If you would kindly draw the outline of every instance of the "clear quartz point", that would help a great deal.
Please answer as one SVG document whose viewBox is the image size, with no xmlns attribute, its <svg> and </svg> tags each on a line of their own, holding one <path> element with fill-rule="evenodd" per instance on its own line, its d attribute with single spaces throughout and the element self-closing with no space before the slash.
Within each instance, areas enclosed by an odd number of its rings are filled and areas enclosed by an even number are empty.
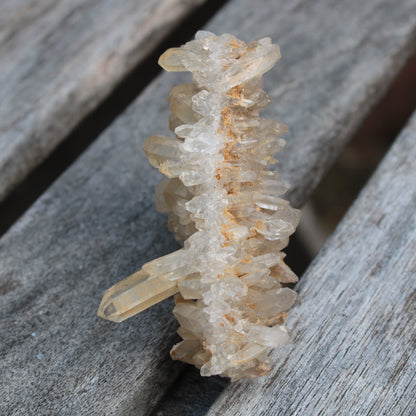
<svg viewBox="0 0 416 416">
<path fill-rule="evenodd" d="M 172 358 L 195 365 L 204 377 L 217 374 L 236 380 L 245 377 L 251 378 L 266 375 L 271 368 L 267 350 L 289 343 L 289 334 L 283 323 L 296 298 L 296 292 L 287 286 L 297 281 L 297 277 L 284 262 L 284 250 L 300 219 L 300 212 L 289 205 L 282 197 L 289 188 L 269 166 L 277 162 L 273 155 L 283 149 L 285 142 L 281 136 L 288 130 L 285 125 L 274 120 L 260 117 L 259 112 L 270 104 L 271 100 L 262 88 L 262 76 L 280 59 L 280 50 L 268 37 L 246 44 L 228 33 L 220 36 L 200 30 L 193 40 L 180 47 L 167 50 L 159 59 L 159 63 L 166 71 L 190 71 L 193 83 L 174 86 L 168 98 L 170 109 L 169 129 L 174 133 L 169 137 L 156 134 L 145 141 L 144 150 L 149 162 L 165 176 L 156 190 L 156 206 L 159 211 L 168 214 L 168 227 L 184 248 L 144 264 L 141 270 L 111 288 L 105 293 L 98 312 L 99 316 L 116 322 L 120 322 L 176 293 L 174 314 L 179 324 L 178 333 L 183 340 L 171 349 Z"/>
<path fill-rule="evenodd" d="M 116 322 L 121 322 L 165 299 L 176 293 L 178 290 L 176 282 L 160 278 L 157 276 L 151 276 L 143 271 L 139 271 L 115 285 L 106 291 L 98 310 L 98 315 L 105 319 Z"/>
</svg>

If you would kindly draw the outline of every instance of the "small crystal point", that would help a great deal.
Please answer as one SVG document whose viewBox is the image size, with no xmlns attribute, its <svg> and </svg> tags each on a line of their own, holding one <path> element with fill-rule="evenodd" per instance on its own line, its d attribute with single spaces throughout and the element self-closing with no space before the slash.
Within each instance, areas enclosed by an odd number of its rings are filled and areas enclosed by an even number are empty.
<svg viewBox="0 0 416 416">
<path fill-rule="evenodd" d="M 106 291 L 104 295 L 98 310 L 98 316 L 114 322 L 121 322 L 130 317 L 169 297 L 178 291 L 176 283 L 156 276 L 151 276 L 147 273 L 141 270 L 118 283 Z"/>
<path fill-rule="evenodd" d="M 187 53 L 183 49 L 179 48 L 170 48 L 160 56 L 158 63 L 161 67 L 167 71 L 172 72 L 183 72 L 188 70 L 183 66 L 181 58 Z"/>
</svg>

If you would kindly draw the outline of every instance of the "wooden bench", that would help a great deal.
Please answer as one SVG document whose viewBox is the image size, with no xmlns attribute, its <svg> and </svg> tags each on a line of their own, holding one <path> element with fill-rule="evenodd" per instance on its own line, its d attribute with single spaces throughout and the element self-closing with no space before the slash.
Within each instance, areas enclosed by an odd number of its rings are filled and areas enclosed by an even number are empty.
<svg viewBox="0 0 416 416">
<path fill-rule="evenodd" d="M 416 119 L 411 121 L 343 221 L 298 284 L 299 300 L 288 321 L 293 336 L 289 345 L 271 354 L 276 363 L 268 378 L 230 384 L 208 411 L 208 406 L 225 384 L 217 379 L 200 379 L 190 367 L 169 359 L 169 348 L 178 340 L 170 299 L 119 325 L 99 319 L 95 314 L 104 290 L 148 261 L 178 247 L 165 227 L 165 218 L 154 210 L 153 193 L 159 177 L 140 151 L 144 140 L 152 134 L 167 132 L 168 108 L 165 100 L 172 86 L 183 80 L 183 74 L 160 74 L 33 205 L 0 240 L 0 350 L 1 414 L 72 415 L 161 415 L 200 414 L 221 415 L 414 414 L 416 389 L 415 322 L 415 175 L 413 165 Z M 411 0 L 397 2 L 382 0 L 338 2 L 335 7 L 332 1 L 230 0 L 205 27 L 217 33 L 230 32 L 247 41 L 267 34 L 281 45 L 283 59 L 265 78 L 265 87 L 274 102 L 264 114 L 289 124 L 288 144 L 278 168 L 292 187 L 289 198 L 296 207 L 304 204 L 327 170 L 416 49 L 416 4 Z M 63 110 L 70 120 L 59 132 L 59 142 L 93 107 L 82 105 L 85 101 L 67 99 L 66 104 L 48 114 L 48 123 L 27 126 L 24 140 L 3 160 L 3 149 L 9 149 L 8 133 L 0 137 L 0 153 L 5 166 L 13 161 L 26 169 L 1 176 L 9 190 L 34 168 L 39 137 L 45 137 L 47 150 L 41 152 L 44 157 L 56 144 L 54 133 L 48 140 L 50 125 Z M 117 10 L 129 23 L 133 2 L 126 2 L 126 12 L 117 9 L 118 2 L 77 1 L 78 8 L 100 7 L 104 16 Z M 97 105 L 126 73 L 126 69 L 101 81 L 87 99 Z M 170 18 L 170 27 L 189 9 L 202 2 L 178 2 Z M 131 47 L 139 57 L 146 36 L 133 39 Z M 134 25 L 116 26 L 120 36 L 130 38 Z M 136 10 L 138 16 L 152 16 L 169 1 L 153 1 L 155 9 L 147 15 Z M 67 10 L 67 19 L 73 19 L 74 28 L 84 14 Z M 51 108 L 57 108 L 59 99 L 50 91 Z M 68 65 L 78 68 L 78 60 L 68 54 Z M 27 83 L 33 89 L 38 81 L 29 73 Z M 155 33 L 163 20 L 153 19 Z M 50 103 L 39 106 L 39 112 L 47 111 Z M 96 49 L 103 47 L 99 36 L 95 40 Z M 52 82 L 75 81 L 67 76 Z M 84 83 L 76 79 L 75 87 L 82 90 Z M 51 67 L 59 74 L 66 66 Z M 108 47 L 104 60 L 111 56 L 112 47 Z M 8 2 L 16 8 L 25 2 Z M 105 31 L 105 23 L 96 32 Z"/>
</svg>

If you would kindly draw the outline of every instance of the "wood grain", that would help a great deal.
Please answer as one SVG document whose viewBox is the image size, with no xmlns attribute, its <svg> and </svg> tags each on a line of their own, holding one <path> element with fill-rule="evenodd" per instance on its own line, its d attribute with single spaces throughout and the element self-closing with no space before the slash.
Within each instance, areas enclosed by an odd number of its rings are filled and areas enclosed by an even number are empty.
<svg viewBox="0 0 416 416">
<path fill-rule="evenodd" d="M 18 184 L 64 139 L 67 134 L 111 92 L 115 85 L 157 45 L 181 19 L 204 0 L 66 0 L 62 1 L 46 0 L 7 0 L 1 2 L 0 9 L 0 134 L 0 202 Z"/>
<path fill-rule="evenodd" d="M 9 231 L 0 241 L 1 345 L 0 379 L 2 386 L 1 414 L 41 414 L 80 415 L 101 414 L 148 415 L 185 366 L 169 359 L 168 351 L 177 339 L 170 299 L 119 325 L 96 318 L 96 310 L 105 289 L 136 270 L 146 261 L 175 249 L 176 245 L 165 226 L 165 218 L 154 211 L 153 192 L 159 177 L 145 159 L 141 147 L 145 139 L 152 134 L 167 133 L 168 108 L 166 98 L 172 86 L 184 80 L 181 75 L 165 74 L 156 79 L 141 95 L 55 183 Z M 265 86 L 275 101 L 266 114 L 289 124 L 288 146 L 282 156 L 281 171 L 294 187 L 290 197 L 296 205 L 302 204 L 345 143 L 416 47 L 416 6 L 412 0 L 404 0 L 391 9 L 391 3 L 380 0 L 342 2 L 332 11 L 329 0 L 302 2 L 236 0 L 227 4 L 206 28 L 218 32 L 231 32 L 246 40 L 268 34 L 282 45 L 283 61 L 266 76 Z"/>
<path fill-rule="evenodd" d="M 416 180 L 414 165 L 416 154 L 416 114 L 403 132 L 353 206 L 300 281 L 298 286 L 299 296 L 287 322 L 293 337 L 292 343 L 271 354 L 275 363 L 270 376 L 251 382 L 234 383 L 227 388 L 208 414 L 225 416 L 252 415 L 414 415 L 416 391 L 416 327 L 415 323 L 416 299 Z"/>
</svg>

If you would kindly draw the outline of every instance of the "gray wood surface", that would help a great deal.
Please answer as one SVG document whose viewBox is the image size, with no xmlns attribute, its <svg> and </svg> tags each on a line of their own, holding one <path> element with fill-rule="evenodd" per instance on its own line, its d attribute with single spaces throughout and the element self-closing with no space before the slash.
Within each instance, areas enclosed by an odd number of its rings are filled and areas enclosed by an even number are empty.
<svg viewBox="0 0 416 416">
<path fill-rule="evenodd" d="M 0 201 L 65 138 L 72 128 L 100 103 L 123 77 L 154 48 L 187 13 L 204 0 L 51 0 L 2 0 L 0 7 Z"/>
<path fill-rule="evenodd" d="M 153 133 L 167 133 L 168 109 L 166 99 L 171 87 L 183 79 L 181 75 L 165 74 L 156 79 L 141 95 L 55 183 L 9 231 L 0 241 L 1 322 L 0 327 L 1 350 L 0 377 L 2 393 L 0 414 L 74 415 L 107 414 L 148 415 L 185 367 L 180 363 L 171 361 L 167 353 L 177 339 L 171 301 L 164 302 L 121 324 L 107 322 L 96 317 L 96 310 L 105 289 L 136 270 L 146 261 L 175 249 L 176 245 L 165 226 L 165 218 L 154 211 L 153 192 L 160 176 L 146 161 L 141 148 L 145 139 Z M 281 171 L 294 187 L 289 197 L 297 205 L 302 204 L 342 147 L 414 50 L 416 42 L 416 4 L 411 0 L 396 3 L 379 0 L 341 2 L 335 9 L 328 8 L 331 1 L 300 2 L 235 0 L 221 10 L 207 28 L 219 32 L 230 32 L 246 40 L 268 34 L 282 45 L 283 60 L 266 78 L 265 86 L 275 102 L 265 113 L 289 124 L 288 145 L 282 156 Z"/>
<path fill-rule="evenodd" d="M 416 179 L 414 164 L 416 156 L 416 113 L 356 201 L 298 284 L 299 297 L 287 321 L 294 342 L 271 354 L 275 363 L 269 376 L 255 381 L 230 384 L 208 414 L 225 416 L 252 415 L 415 415 L 416 411 Z"/>
</svg>

